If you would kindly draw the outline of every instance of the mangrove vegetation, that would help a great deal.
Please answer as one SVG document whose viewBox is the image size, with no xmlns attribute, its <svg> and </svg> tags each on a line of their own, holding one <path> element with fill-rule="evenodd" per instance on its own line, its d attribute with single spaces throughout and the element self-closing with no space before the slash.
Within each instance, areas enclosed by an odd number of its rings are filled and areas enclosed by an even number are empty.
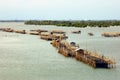
<svg viewBox="0 0 120 80">
<path fill-rule="evenodd" d="M 25 21 L 25 24 L 28 25 L 50 25 L 63 26 L 72 27 L 70 26 L 77 27 L 88 27 L 86 26 L 95 27 L 105 27 L 116 26 L 120 26 L 120 20 L 102 20 L 98 21 L 92 20 L 83 21 L 85 20 L 77 21 L 59 21 L 55 20 L 57 21 L 47 20 L 40 20 L 42 21 L 36 20 L 28 20 L 30 21 Z"/>
</svg>

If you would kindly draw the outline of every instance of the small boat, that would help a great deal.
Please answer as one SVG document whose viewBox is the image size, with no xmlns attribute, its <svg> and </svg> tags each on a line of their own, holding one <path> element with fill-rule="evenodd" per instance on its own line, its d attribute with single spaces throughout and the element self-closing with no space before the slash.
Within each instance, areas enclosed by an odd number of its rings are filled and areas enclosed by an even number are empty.
<svg viewBox="0 0 120 80">
<path fill-rule="evenodd" d="M 72 31 L 72 33 L 79 34 L 82 32 L 79 30 L 77 31 Z"/>
<path fill-rule="evenodd" d="M 95 34 L 92 33 L 88 33 L 89 36 L 93 36 Z"/>
</svg>

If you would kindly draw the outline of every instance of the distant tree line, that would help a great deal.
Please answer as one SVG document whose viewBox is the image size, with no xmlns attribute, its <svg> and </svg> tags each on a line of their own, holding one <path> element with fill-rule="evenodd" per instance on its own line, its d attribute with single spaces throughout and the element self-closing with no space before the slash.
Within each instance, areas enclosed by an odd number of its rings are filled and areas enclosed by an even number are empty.
<svg viewBox="0 0 120 80">
<path fill-rule="evenodd" d="M 116 26 L 120 26 L 120 21 L 118 20 L 105 20 L 97 21 L 93 20 L 81 21 L 59 21 L 45 20 L 40 21 L 36 20 L 29 20 L 31 21 L 26 21 L 25 24 L 30 25 L 53 25 L 60 26 L 64 26 L 71 27 L 69 26 L 78 27 L 88 27 L 86 26 L 95 27 L 105 27 Z"/>
<path fill-rule="evenodd" d="M 0 22 L 25 22 L 25 20 L 0 20 Z"/>
</svg>

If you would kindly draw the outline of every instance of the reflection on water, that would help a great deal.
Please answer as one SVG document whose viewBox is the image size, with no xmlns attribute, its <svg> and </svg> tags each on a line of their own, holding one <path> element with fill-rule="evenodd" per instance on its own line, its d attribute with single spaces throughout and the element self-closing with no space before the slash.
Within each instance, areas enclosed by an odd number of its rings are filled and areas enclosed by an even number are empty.
<svg viewBox="0 0 120 80">
<path fill-rule="evenodd" d="M 51 43 L 40 39 L 40 38 L 41 37 L 27 34 L 20 34 L 14 33 L 0 32 L 0 79 L 3 80 L 74 80 L 72 79 L 79 80 L 119 80 L 120 78 L 120 48 L 119 50 L 120 44 L 120 37 L 116 38 L 106 38 L 101 36 L 101 32 L 108 31 L 119 31 L 120 29 L 119 27 L 103 28 L 79 28 L 69 27 L 71 28 L 66 27 L 46 26 L 44 26 L 24 25 L 23 23 L 0 23 L 0 27 L 10 27 L 16 29 L 25 29 L 29 31 L 29 29 L 39 29 L 37 28 L 49 30 L 59 29 L 67 31 L 67 35 L 69 36 L 68 40 L 69 42 L 73 41 L 79 44 L 81 48 L 90 50 L 91 51 L 100 53 L 98 54 L 103 54 L 107 56 L 113 57 L 117 60 L 117 65 L 115 69 L 94 69 L 91 67 L 81 62 L 79 62 L 72 58 L 66 58 L 62 55 L 58 54 L 56 49 L 49 44 Z M 78 29 L 82 31 L 82 33 L 80 34 L 70 34 L 71 30 L 76 30 Z M 86 33 L 93 32 L 95 36 L 90 36 Z"/>
</svg>

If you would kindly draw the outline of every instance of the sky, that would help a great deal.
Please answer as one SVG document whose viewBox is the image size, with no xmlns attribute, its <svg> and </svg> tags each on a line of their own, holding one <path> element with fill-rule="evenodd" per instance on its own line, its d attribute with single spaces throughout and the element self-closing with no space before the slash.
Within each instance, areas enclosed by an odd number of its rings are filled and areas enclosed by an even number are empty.
<svg viewBox="0 0 120 80">
<path fill-rule="evenodd" d="M 0 20 L 120 20 L 120 0 L 0 0 Z"/>
</svg>

